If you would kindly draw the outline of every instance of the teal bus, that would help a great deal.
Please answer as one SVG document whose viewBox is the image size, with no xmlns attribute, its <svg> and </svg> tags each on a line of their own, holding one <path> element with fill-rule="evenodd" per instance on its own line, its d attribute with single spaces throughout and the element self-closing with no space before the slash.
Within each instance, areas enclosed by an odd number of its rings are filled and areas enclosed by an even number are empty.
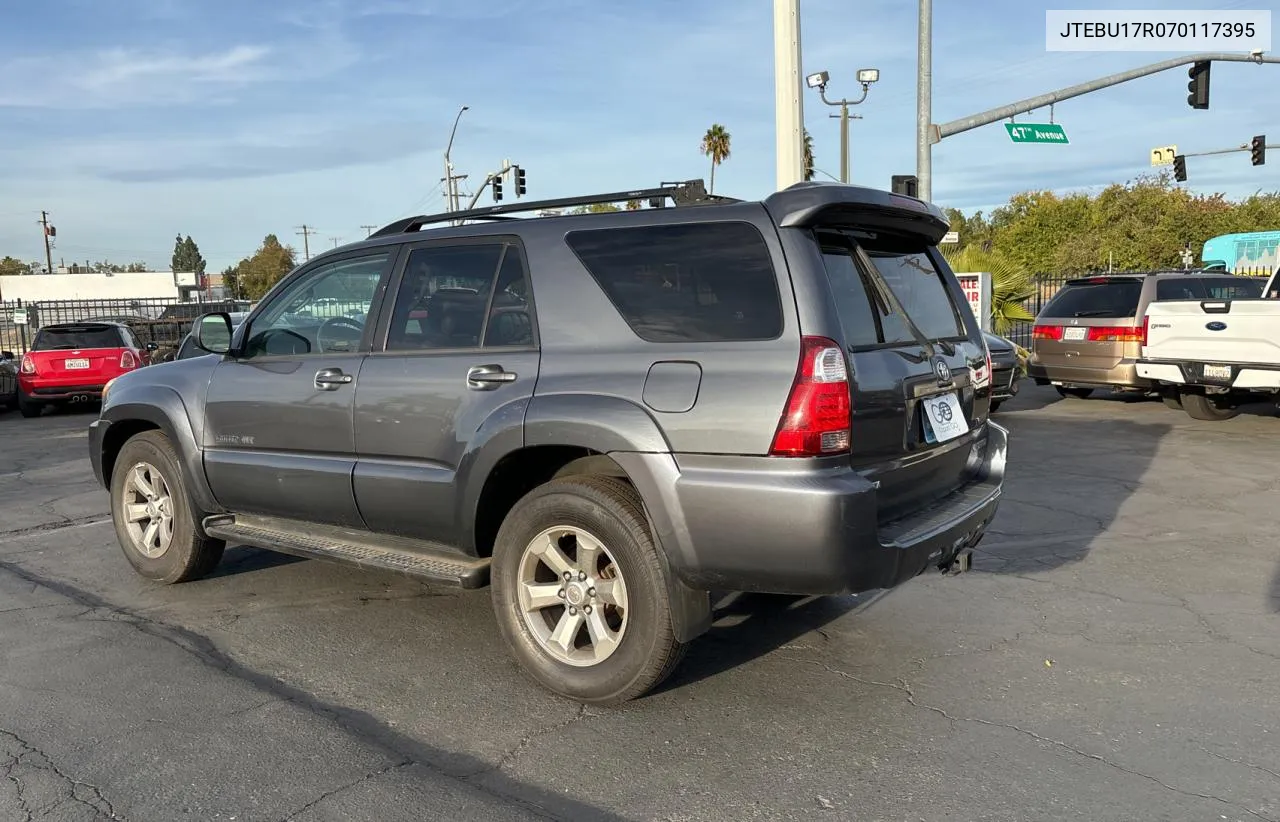
<svg viewBox="0 0 1280 822">
<path fill-rule="evenodd" d="M 1280 231 L 1257 232 L 1228 234 L 1214 237 L 1205 242 L 1201 256 L 1203 267 L 1210 269 L 1222 269 L 1240 274 L 1269 275 L 1280 265 Z"/>
</svg>

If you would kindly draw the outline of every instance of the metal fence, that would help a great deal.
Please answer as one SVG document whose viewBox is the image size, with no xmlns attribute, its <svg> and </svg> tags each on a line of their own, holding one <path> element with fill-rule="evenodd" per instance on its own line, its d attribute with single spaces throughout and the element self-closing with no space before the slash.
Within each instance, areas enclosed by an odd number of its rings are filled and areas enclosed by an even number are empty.
<svg viewBox="0 0 1280 822">
<path fill-rule="evenodd" d="M 11 301 L 0 302 L 0 349 L 18 354 L 27 351 L 37 331 L 47 325 L 70 322 L 111 321 L 124 323 L 131 327 L 143 343 L 155 343 L 162 349 L 173 349 L 178 346 L 196 317 L 208 311 L 236 311 L 245 309 L 248 304 L 219 301 L 186 303 L 172 298 L 140 298 L 136 299 Z"/>
</svg>

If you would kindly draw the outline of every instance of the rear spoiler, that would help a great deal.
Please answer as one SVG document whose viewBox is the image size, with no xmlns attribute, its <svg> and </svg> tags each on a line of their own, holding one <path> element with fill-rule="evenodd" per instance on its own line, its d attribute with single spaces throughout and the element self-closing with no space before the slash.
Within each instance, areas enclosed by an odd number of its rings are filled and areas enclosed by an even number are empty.
<svg viewBox="0 0 1280 822">
<path fill-rule="evenodd" d="M 866 187 L 824 182 L 808 182 L 795 184 L 766 198 L 763 203 L 779 228 L 805 228 L 819 225 L 832 227 L 844 225 L 853 228 L 882 231 L 919 237 L 934 245 L 940 243 L 949 228 L 948 220 L 937 206 L 915 198 Z"/>
</svg>

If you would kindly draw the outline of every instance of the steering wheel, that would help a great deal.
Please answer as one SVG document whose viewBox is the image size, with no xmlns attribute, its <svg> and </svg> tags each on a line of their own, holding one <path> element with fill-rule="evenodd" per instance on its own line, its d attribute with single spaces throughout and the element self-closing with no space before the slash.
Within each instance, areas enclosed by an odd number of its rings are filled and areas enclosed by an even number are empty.
<svg viewBox="0 0 1280 822">
<path fill-rule="evenodd" d="M 364 332 L 364 324 L 351 318 L 342 316 L 334 316 L 324 321 L 316 331 L 316 341 L 321 353 L 354 351 L 362 337 Z M 326 340 L 326 330 L 338 332 Z"/>
</svg>

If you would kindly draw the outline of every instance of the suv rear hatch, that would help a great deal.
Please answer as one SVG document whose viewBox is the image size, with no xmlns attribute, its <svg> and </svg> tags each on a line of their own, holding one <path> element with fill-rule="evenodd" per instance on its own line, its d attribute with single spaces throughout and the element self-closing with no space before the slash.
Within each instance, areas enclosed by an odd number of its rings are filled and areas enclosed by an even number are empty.
<svg viewBox="0 0 1280 822">
<path fill-rule="evenodd" d="M 849 460 L 866 478 L 879 483 L 877 499 L 881 525 L 928 506 L 972 481 L 972 450 L 984 431 L 989 402 L 989 364 L 981 334 L 959 284 L 934 246 L 947 228 L 940 216 L 926 220 L 928 205 L 897 196 L 888 204 L 844 207 L 833 214 L 818 214 L 811 224 L 812 235 L 821 252 L 832 307 L 843 339 L 830 341 L 846 354 L 851 423 L 848 441 Z"/>
<path fill-rule="evenodd" d="M 42 328 L 38 333 L 31 350 L 24 358 L 23 373 L 32 374 L 36 380 L 46 379 L 58 384 L 99 384 L 137 365 L 137 358 L 125 348 L 118 326 L 103 324 L 85 323 Z"/>
</svg>

